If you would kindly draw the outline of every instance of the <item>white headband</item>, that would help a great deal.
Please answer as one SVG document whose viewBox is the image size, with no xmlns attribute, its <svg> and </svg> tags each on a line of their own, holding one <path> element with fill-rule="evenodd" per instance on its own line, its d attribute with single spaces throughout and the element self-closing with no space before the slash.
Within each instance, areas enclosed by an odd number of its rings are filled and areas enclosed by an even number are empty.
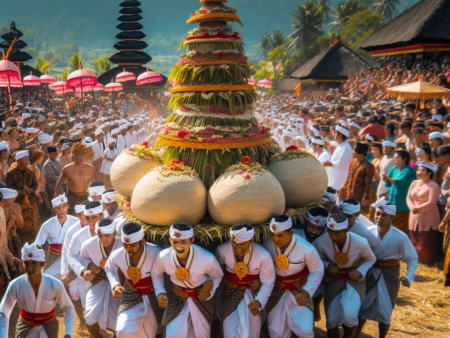
<svg viewBox="0 0 450 338">
<path fill-rule="evenodd" d="M 175 239 L 189 239 L 193 237 L 194 235 L 193 230 L 192 228 L 188 230 L 181 231 L 177 229 L 173 228 L 173 226 L 171 226 L 170 231 L 170 238 Z"/>
<path fill-rule="evenodd" d="M 366 137 L 366 139 L 372 142 L 374 142 L 374 139 L 371 135 L 367 134 Z"/>
<path fill-rule="evenodd" d="M 288 229 L 292 228 L 292 220 L 289 216 L 288 219 L 284 222 L 276 222 L 275 218 L 272 218 L 270 222 L 269 228 L 271 232 L 276 233 L 288 230 Z"/>
<path fill-rule="evenodd" d="M 35 243 L 29 244 L 25 243 L 21 250 L 22 260 L 23 262 L 31 260 L 39 262 L 45 262 L 45 251 L 42 249 L 38 249 Z"/>
<path fill-rule="evenodd" d="M 341 211 L 345 214 L 352 215 L 357 213 L 360 212 L 360 203 L 359 203 L 356 205 L 349 203 L 345 203 L 345 201 L 344 201 L 339 204 L 339 206 Z"/>
<path fill-rule="evenodd" d="M 100 205 L 100 206 L 89 209 L 85 209 L 84 211 L 84 215 L 90 217 L 94 215 L 103 213 L 103 205 Z"/>
<path fill-rule="evenodd" d="M 95 232 L 98 234 L 113 234 L 116 230 L 116 223 L 113 221 L 110 225 L 101 227 L 99 226 L 99 222 L 96 222 L 95 227 Z"/>
<path fill-rule="evenodd" d="M 344 230 L 348 228 L 348 222 L 347 217 L 344 222 L 338 223 L 335 219 L 330 216 L 329 215 L 327 222 L 327 227 L 331 230 L 337 231 Z"/>
<path fill-rule="evenodd" d="M 55 198 L 51 201 L 53 209 L 64 203 L 68 203 L 68 200 L 64 193 Z"/>
<path fill-rule="evenodd" d="M 28 157 L 29 155 L 29 151 L 27 150 L 21 150 L 23 151 L 18 151 L 15 155 L 16 160 L 18 160 L 24 157 Z"/>
<path fill-rule="evenodd" d="M 9 144 L 5 141 L 2 142 L 0 142 L 0 151 L 7 149 L 8 149 L 9 152 Z"/>
<path fill-rule="evenodd" d="M 360 130 L 363 128 L 359 125 L 359 124 L 354 121 L 352 121 L 351 124 L 352 126 Z"/>
<path fill-rule="evenodd" d="M 319 130 L 315 129 L 317 128 L 311 127 L 310 130 L 312 130 L 315 136 L 320 136 L 320 134 Z"/>
<path fill-rule="evenodd" d="M 312 138 L 311 141 L 311 143 L 321 145 L 323 146 L 324 145 L 324 141 L 325 140 L 321 139 Z"/>
<path fill-rule="evenodd" d="M 375 203 L 371 204 L 371 207 L 374 208 L 378 208 L 378 207 L 382 208 L 384 212 L 393 216 L 395 216 L 396 212 L 396 206 L 394 205 L 389 205 L 387 204 L 388 202 L 383 196 L 380 200 Z"/>
<path fill-rule="evenodd" d="M 389 147 L 396 148 L 396 144 L 394 142 L 390 141 L 383 141 L 382 146 L 385 147 Z"/>
<path fill-rule="evenodd" d="M 16 190 L 7 188 L 0 188 L 0 193 L 2 193 L 3 197 L 3 199 L 7 199 L 16 198 L 18 196 L 18 192 Z"/>
<path fill-rule="evenodd" d="M 76 214 L 81 213 L 83 212 L 84 214 L 85 209 L 85 205 L 76 205 L 74 209 L 75 209 L 75 212 Z"/>
<path fill-rule="evenodd" d="M 321 215 L 314 216 L 309 213 L 309 210 L 308 213 L 308 221 L 313 224 L 317 226 L 319 226 L 324 227 L 326 224 L 327 226 L 327 221 L 328 217 L 321 216 Z"/>
<path fill-rule="evenodd" d="M 428 162 L 422 161 L 420 161 L 416 163 L 416 166 L 421 166 L 430 170 L 435 174 L 437 173 L 438 169 L 438 167 L 434 164 Z"/>
<path fill-rule="evenodd" d="M 350 135 L 349 131 L 345 128 L 339 125 L 336 126 L 336 131 L 340 132 L 342 134 L 347 137 L 351 136 Z"/>
<path fill-rule="evenodd" d="M 432 140 L 430 139 L 440 138 L 442 139 L 443 138 L 443 134 L 439 132 L 435 131 L 436 132 L 431 132 L 429 135 L 429 139 Z"/>
<path fill-rule="evenodd" d="M 427 153 L 421 148 L 416 148 L 415 153 L 416 155 L 420 155 L 425 154 Z"/>
<path fill-rule="evenodd" d="M 102 202 L 107 203 L 112 203 L 116 201 L 116 191 L 113 191 L 109 192 L 104 192 L 102 195 Z"/>
<path fill-rule="evenodd" d="M 246 226 L 243 228 L 238 230 L 234 230 L 230 229 L 230 236 L 231 240 L 238 244 L 240 244 L 249 241 L 254 238 L 255 232 L 253 226 L 251 230 L 247 230 Z"/>
<path fill-rule="evenodd" d="M 336 191 L 336 193 L 331 193 L 327 191 L 326 191 L 323 197 L 321 198 L 324 200 L 331 202 L 335 202 L 337 198 L 338 195 Z"/>
<path fill-rule="evenodd" d="M 127 244 L 131 244 L 139 242 L 143 239 L 144 239 L 144 231 L 142 227 L 140 227 L 142 228 L 138 231 L 134 233 L 128 235 L 123 232 L 123 229 L 122 232 L 122 242 Z"/>
<path fill-rule="evenodd" d="M 90 197 L 91 196 L 95 196 L 103 194 L 104 191 L 106 190 L 104 185 L 102 185 L 100 186 L 90 187 L 88 188 Z"/>
</svg>

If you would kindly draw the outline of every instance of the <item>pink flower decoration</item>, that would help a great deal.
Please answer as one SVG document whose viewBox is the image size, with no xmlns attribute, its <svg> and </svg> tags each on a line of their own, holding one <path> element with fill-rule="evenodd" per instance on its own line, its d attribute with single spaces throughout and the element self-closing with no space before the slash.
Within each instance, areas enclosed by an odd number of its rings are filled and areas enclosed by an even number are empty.
<svg viewBox="0 0 450 338">
<path fill-rule="evenodd" d="M 249 173 L 248 173 L 244 176 L 248 179 L 249 179 L 253 176 Z"/>
<path fill-rule="evenodd" d="M 241 175 L 245 173 L 242 169 L 240 169 L 236 171 L 236 174 Z"/>
<path fill-rule="evenodd" d="M 185 130 L 178 130 L 177 135 L 178 137 L 182 138 L 190 134 L 189 133 L 189 132 Z"/>
</svg>

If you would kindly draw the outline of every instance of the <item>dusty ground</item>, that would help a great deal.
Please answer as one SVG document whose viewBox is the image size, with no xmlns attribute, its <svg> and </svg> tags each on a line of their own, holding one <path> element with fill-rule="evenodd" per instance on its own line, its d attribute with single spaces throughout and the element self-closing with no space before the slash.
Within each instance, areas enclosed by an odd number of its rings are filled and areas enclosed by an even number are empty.
<svg viewBox="0 0 450 338">
<path fill-rule="evenodd" d="M 442 273 L 442 263 L 435 266 L 437 267 L 430 267 L 420 264 L 418 268 L 415 281 L 410 289 L 401 287 L 396 307 L 393 314 L 391 326 L 391 330 L 388 337 L 424 337 L 429 338 L 440 337 L 438 338 L 450 337 L 450 289 L 447 291 L 443 286 L 444 277 Z M 378 329 L 376 323 L 368 321 L 360 338 L 378 337 Z M 326 338 L 325 319 L 322 301 L 322 321 L 316 324 L 316 338 Z M 79 334 L 74 334 L 74 338 L 85 338 L 90 336 L 86 331 Z M 64 338 L 64 330 L 60 330 L 59 338 Z M 407 266 L 402 263 L 402 272 L 403 274 Z M 63 318 L 59 318 L 61 325 L 63 329 Z M 112 338 L 112 334 L 108 334 L 108 338 Z M 75 328 L 78 324 L 78 319 L 75 326 Z"/>
</svg>

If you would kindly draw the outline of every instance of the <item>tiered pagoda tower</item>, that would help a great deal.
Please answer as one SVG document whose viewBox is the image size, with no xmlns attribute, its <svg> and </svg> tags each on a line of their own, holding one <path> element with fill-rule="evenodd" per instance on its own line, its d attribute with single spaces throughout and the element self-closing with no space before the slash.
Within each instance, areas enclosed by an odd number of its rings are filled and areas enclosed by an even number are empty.
<svg viewBox="0 0 450 338">
<path fill-rule="evenodd" d="M 111 81 L 111 77 L 115 79 L 116 75 L 123 71 L 126 67 L 126 71 L 134 73 L 137 77 L 147 70 L 142 66 L 152 60 L 151 56 L 141 50 L 149 46 L 147 43 L 141 40 L 147 36 L 140 30 L 144 27 L 138 22 L 144 18 L 139 14 L 143 11 L 138 7 L 142 4 L 136 0 L 126 0 L 118 5 L 123 8 L 118 12 L 122 15 L 118 19 L 121 23 L 115 27 L 122 31 L 115 36 L 119 41 L 113 47 L 119 51 L 109 58 L 111 62 L 119 66 L 112 69 L 98 78 L 99 82 L 105 85 Z M 137 87 L 135 81 L 123 82 L 125 92 L 134 93 L 142 88 Z M 152 84 L 153 88 L 163 87 L 168 79 L 163 76 L 163 81 Z"/>
<path fill-rule="evenodd" d="M 5 40 L 0 43 L 0 47 L 6 52 L 16 37 L 18 37 L 12 48 L 12 50 L 8 60 L 15 63 L 20 69 L 22 79 L 23 78 L 31 73 L 36 76 L 44 75 L 41 72 L 30 66 L 23 64 L 26 62 L 34 58 L 26 52 L 22 51 L 23 48 L 27 47 L 26 43 L 19 39 L 24 35 L 21 31 L 17 29 L 14 21 L 12 21 L 10 25 L 10 29 L 0 37 Z"/>
</svg>

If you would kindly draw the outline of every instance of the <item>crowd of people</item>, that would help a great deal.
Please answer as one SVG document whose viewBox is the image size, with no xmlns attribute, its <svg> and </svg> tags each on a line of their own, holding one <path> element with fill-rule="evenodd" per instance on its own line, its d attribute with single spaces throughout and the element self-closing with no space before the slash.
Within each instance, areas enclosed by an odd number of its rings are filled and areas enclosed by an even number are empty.
<svg viewBox="0 0 450 338">
<path fill-rule="evenodd" d="M 145 108 L 129 110 L 94 101 L 71 106 L 60 101 L 46 100 L 44 92 L 16 92 L 14 110 L 9 112 L 8 100 L 0 98 L 0 182 L 0 241 L 5 249 L 0 255 L 0 337 L 57 338 L 60 331 L 56 313 L 63 314 L 65 338 L 86 330 L 95 338 L 104 337 L 107 330 L 113 331 L 118 338 L 145 337 L 233 337 L 258 338 L 314 337 L 314 322 L 321 321 L 320 304 L 324 303 L 328 338 L 340 337 L 339 327 L 343 328 L 345 338 L 358 337 L 368 319 L 378 322 L 380 338 L 387 335 L 400 286 L 411 287 L 419 262 L 432 265 L 446 256 L 449 239 L 450 209 L 447 205 L 450 188 L 450 117 L 445 99 L 420 105 L 385 96 L 386 87 L 422 79 L 445 87 L 448 69 L 435 67 L 425 71 L 415 65 L 405 74 L 393 64 L 383 69 L 372 69 L 349 78 L 348 82 L 334 90 L 309 92 L 298 95 L 267 95 L 256 103 L 255 112 L 258 122 L 272 129 L 273 138 L 283 150 L 303 149 L 313 154 L 324 166 L 328 176 L 328 187 L 319 207 L 310 208 L 304 223 L 283 215 L 274 216 L 267 227 L 271 238 L 261 244 L 255 243 L 255 228 L 247 224 L 238 224 L 230 229 L 230 240 L 221 244 L 211 253 L 195 243 L 193 224 L 177 223 L 170 227 L 168 244 L 163 248 L 146 242 L 142 224 L 127 221 L 118 205 L 110 177 L 112 163 L 123 150 L 145 142 L 152 146 L 166 121 L 164 103 L 157 103 L 159 114 L 152 114 Z M 444 266 L 445 286 L 450 286 L 448 257 Z M 400 261 L 406 262 L 406 274 L 400 275 Z"/>
</svg>

